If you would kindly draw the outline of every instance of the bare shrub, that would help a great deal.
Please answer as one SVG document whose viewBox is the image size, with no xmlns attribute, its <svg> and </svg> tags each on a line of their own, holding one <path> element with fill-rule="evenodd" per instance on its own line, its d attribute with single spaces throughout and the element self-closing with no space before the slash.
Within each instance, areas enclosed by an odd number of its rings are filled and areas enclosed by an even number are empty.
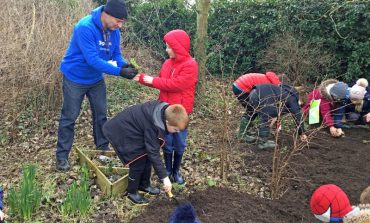
<svg viewBox="0 0 370 223">
<path fill-rule="evenodd" d="M 328 76 L 333 76 L 328 73 L 330 69 L 335 63 L 334 56 L 329 53 L 322 50 L 322 43 L 310 41 L 302 37 L 289 33 L 284 33 L 274 37 L 266 51 L 262 54 L 262 58 L 258 62 L 259 64 L 270 69 L 281 72 L 285 72 L 289 79 L 293 81 L 292 85 L 303 85 L 309 83 L 314 83 L 317 79 L 320 81 Z"/>
<path fill-rule="evenodd" d="M 2 2 L 2 6 L 0 9 L 0 15 L 2 22 L 0 33 L 2 37 L 2 43 L 0 49 L 0 86 L 2 90 L 0 97 L 0 114 L 6 114 L 6 119 L 14 123 L 22 113 L 27 112 L 37 120 L 42 117 L 47 118 L 49 113 L 60 109 L 61 95 L 60 85 L 62 76 L 59 71 L 59 63 L 68 45 L 73 26 L 79 19 L 88 14 L 93 7 L 90 0 L 81 1 L 77 0 L 24 0 L 20 1 L 12 0 Z"/>
<path fill-rule="evenodd" d="M 293 108 L 289 108 L 287 103 L 288 97 L 286 97 L 282 94 L 278 95 L 265 96 L 258 95 L 258 103 L 249 101 L 246 101 L 248 109 L 249 122 L 243 134 L 252 135 L 253 137 L 255 131 L 258 140 L 253 144 L 259 144 L 262 139 L 259 135 L 261 129 L 263 126 L 265 132 L 268 125 L 269 127 L 269 133 L 273 135 L 266 138 L 267 139 L 272 139 L 274 142 L 273 150 L 270 183 L 270 199 L 279 199 L 284 194 L 287 183 L 290 180 L 295 180 L 298 178 L 294 174 L 294 170 L 292 164 L 292 158 L 299 154 L 304 150 L 308 148 L 310 141 L 315 137 L 317 133 L 323 126 L 314 127 L 304 132 L 307 137 L 307 140 L 302 141 L 298 133 L 299 133 L 298 128 L 306 123 L 304 123 L 305 117 L 303 112 L 294 114 L 290 112 L 295 112 Z M 272 110 L 266 110 L 276 108 L 276 112 Z M 268 122 L 264 122 L 268 119 Z"/>
</svg>

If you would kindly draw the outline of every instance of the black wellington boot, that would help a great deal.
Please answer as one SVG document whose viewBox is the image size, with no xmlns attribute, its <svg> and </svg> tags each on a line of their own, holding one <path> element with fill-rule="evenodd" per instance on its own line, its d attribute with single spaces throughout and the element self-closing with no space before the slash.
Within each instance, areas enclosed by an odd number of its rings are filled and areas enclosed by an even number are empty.
<svg viewBox="0 0 370 223">
<path fill-rule="evenodd" d="M 139 191 L 141 191 L 150 195 L 159 195 L 160 193 L 160 189 L 155 187 L 152 187 L 150 184 L 151 169 L 151 165 L 147 165 L 141 177 L 141 183 L 140 181 Z"/>
<path fill-rule="evenodd" d="M 181 175 L 179 171 L 180 168 L 183 155 L 184 154 L 177 154 L 175 151 L 174 155 L 173 170 L 173 178 L 175 183 L 181 184 L 185 184 L 185 181 Z"/>
<path fill-rule="evenodd" d="M 140 205 L 148 205 L 149 201 L 148 199 L 147 199 L 142 195 L 138 193 L 128 193 L 127 198 L 135 204 Z"/>
<path fill-rule="evenodd" d="M 172 174 L 173 176 L 173 164 L 172 166 L 173 162 L 172 161 L 173 157 L 173 153 L 168 153 L 164 152 L 164 159 L 166 168 L 167 176 L 171 179 L 169 180 L 173 181 Z"/>
</svg>

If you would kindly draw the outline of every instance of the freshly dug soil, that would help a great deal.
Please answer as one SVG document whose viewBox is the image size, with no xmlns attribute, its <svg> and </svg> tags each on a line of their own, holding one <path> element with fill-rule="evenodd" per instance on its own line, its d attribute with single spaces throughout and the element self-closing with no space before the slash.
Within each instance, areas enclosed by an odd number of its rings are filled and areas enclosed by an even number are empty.
<svg viewBox="0 0 370 223">
<path fill-rule="evenodd" d="M 312 192 L 321 184 L 333 183 L 339 186 L 347 193 L 352 205 L 358 204 L 361 192 L 370 184 L 369 176 L 370 172 L 370 144 L 365 141 L 370 139 L 370 131 L 365 129 L 351 129 L 346 131 L 346 137 L 335 139 L 329 136 L 326 131 L 320 132 L 311 142 L 309 147 L 303 150 L 293 158 L 290 167 L 292 173 L 286 182 L 285 193 L 279 200 L 271 200 L 219 187 L 214 187 L 203 190 L 196 191 L 186 197 L 179 197 L 180 203 L 191 202 L 202 222 L 219 223 L 231 223 L 252 222 L 261 223 L 314 222 L 318 222 L 310 212 L 309 202 Z M 132 223 L 155 222 L 167 222 L 172 212 L 176 208 L 176 203 L 162 197 L 153 201 L 141 215 L 131 221 Z M 272 150 L 260 151 L 253 145 L 250 149 L 255 153 L 254 160 L 266 166 L 263 169 L 271 169 Z M 250 156 L 247 163 L 253 164 Z"/>
</svg>

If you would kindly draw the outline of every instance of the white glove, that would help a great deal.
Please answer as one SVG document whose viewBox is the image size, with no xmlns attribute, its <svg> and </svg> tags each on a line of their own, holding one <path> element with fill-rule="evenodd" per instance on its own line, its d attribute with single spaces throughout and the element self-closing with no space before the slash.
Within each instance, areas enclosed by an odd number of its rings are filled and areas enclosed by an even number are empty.
<svg viewBox="0 0 370 223">
<path fill-rule="evenodd" d="M 171 192 L 172 186 L 172 184 L 168 176 L 162 180 L 164 185 L 163 186 L 164 191 L 167 192 Z"/>
<path fill-rule="evenodd" d="M 3 211 L 1 209 L 0 212 L 0 221 L 3 221 L 5 217 L 5 215 Z"/>
</svg>

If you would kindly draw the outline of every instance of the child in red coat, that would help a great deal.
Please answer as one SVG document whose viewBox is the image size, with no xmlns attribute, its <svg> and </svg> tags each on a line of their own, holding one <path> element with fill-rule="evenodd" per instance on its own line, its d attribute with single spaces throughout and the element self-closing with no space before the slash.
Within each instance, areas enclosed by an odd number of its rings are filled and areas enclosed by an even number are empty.
<svg viewBox="0 0 370 223">
<path fill-rule="evenodd" d="M 139 74 L 133 79 L 144 85 L 159 89 L 159 100 L 171 104 L 180 104 L 184 106 L 188 114 L 192 112 L 193 108 L 196 85 L 198 78 L 198 65 L 194 58 L 191 57 L 190 52 L 190 36 L 184 31 L 179 29 L 170 31 L 164 36 L 164 40 L 166 43 L 166 51 L 170 57 L 163 64 L 158 76 L 155 77 L 144 74 Z M 167 134 L 165 138 L 166 142 L 164 148 L 164 156 L 167 173 L 170 178 L 177 183 L 184 184 L 185 182 L 179 171 L 184 151 L 185 151 L 186 145 L 187 130 L 186 129 L 180 132 Z"/>
<path fill-rule="evenodd" d="M 312 91 L 307 97 L 307 103 L 303 107 L 306 116 L 309 112 L 311 100 L 320 100 L 319 108 L 322 121 L 325 126 L 329 128 L 330 134 L 334 137 L 339 137 L 345 134 L 342 130 L 342 125 L 341 121 L 344 114 L 345 107 L 345 99 L 349 97 L 349 89 L 347 84 L 338 81 L 334 79 L 328 79 L 320 84 L 320 86 Z"/>
</svg>

